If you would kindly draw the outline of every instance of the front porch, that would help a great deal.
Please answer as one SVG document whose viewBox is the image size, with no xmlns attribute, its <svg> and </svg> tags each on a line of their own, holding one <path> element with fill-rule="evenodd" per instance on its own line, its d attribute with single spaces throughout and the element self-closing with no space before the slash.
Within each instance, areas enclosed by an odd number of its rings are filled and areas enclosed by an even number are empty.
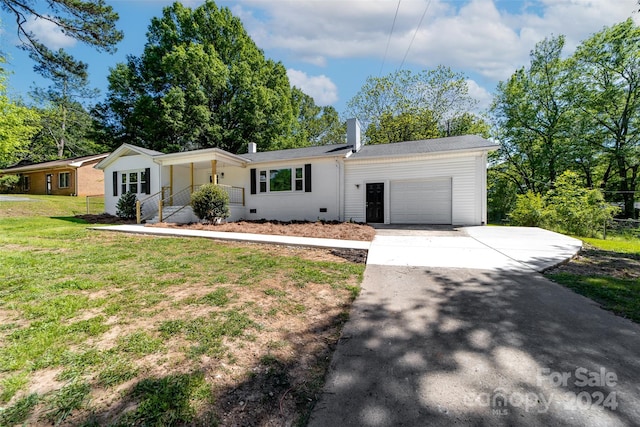
<svg viewBox="0 0 640 427">
<path fill-rule="evenodd" d="M 246 160 L 216 148 L 197 151 L 197 156 L 192 152 L 187 152 L 164 155 L 154 160 L 160 165 L 160 182 L 164 183 L 158 192 L 138 201 L 136 218 L 138 223 L 147 222 L 172 222 L 185 223 L 199 221 L 193 213 L 190 206 L 192 193 L 205 184 L 213 184 L 222 188 L 229 196 L 229 204 L 232 220 L 244 217 L 245 193 L 243 177 L 245 170 Z"/>
</svg>

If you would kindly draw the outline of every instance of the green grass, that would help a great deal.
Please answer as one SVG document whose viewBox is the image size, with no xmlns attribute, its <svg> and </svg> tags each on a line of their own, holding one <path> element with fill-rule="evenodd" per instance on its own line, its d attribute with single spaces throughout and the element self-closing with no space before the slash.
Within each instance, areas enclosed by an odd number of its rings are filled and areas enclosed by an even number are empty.
<svg viewBox="0 0 640 427">
<path fill-rule="evenodd" d="M 137 408 L 121 419 L 109 419 L 108 424 L 155 424 L 201 422 L 216 388 L 211 375 L 202 376 L 202 359 L 218 359 L 232 365 L 245 344 L 259 345 L 260 335 L 269 325 L 268 313 L 273 310 L 295 321 L 304 322 L 308 304 L 294 295 L 311 282 L 333 294 L 336 306 L 349 310 L 346 305 L 358 291 L 364 265 L 306 260 L 299 256 L 278 256 L 251 245 L 226 244 L 202 239 L 159 238 L 88 230 L 85 222 L 72 216 L 84 212 L 84 200 L 72 197 L 38 196 L 36 202 L 0 202 L 0 310 L 7 321 L 0 328 L 0 426 L 45 421 L 54 424 L 82 414 L 89 416 L 99 410 L 91 396 L 95 393 L 113 392 L 111 398 Z M 29 384 L 37 383 L 45 370 L 53 370 L 57 386 L 42 395 L 34 393 Z M 147 379 L 159 366 L 168 374 Z M 267 344 L 273 340 L 265 338 L 263 353 L 273 350 Z M 44 414 L 42 419 L 29 419 L 36 413 Z M 123 383 L 129 384 L 125 390 L 115 391 Z M 214 422 L 216 416 L 209 414 L 204 419 Z M 257 364 L 262 353 L 256 349 Z"/>
<path fill-rule="evenodd" d="M 626 317 L 636 322 L 640 323 L 640 280 L 636 279 L 621 279 L 605 276 L 595 277 L 583 276 L 565 273 L 549 274 L 549 278 L 571 289 L 580 294 L 588 297 L 599 303 L 606 309 L 612 311 L 621 316 Z"/>
<path fill-rule="evenodd" d="M 548 278 L 569 288 L 599 303 L 604 308 L 636 322 L 640 323 L 640 279 L 611 277 L 605 274 L 582 275 L 562 272 L 562 273 L 547 274 Z M 608 252 L 607 258 L 640 257 L 640 239 L 616 237 L 605 240 L 592 238 L 582 238 L 584 242 L 602 251 Z"/>
<path fill-rule="evenodd" d="M 584 242 L 600 249 L 610 251 L 629 254 L 640 254 L 640 238 L 633 239 L 617 237 L 608 237 L 607 240 L 591 238 L 581 238 Z"/>
<path fill-rule="evenodd" d="M 30 201 L 4 201 L 0 202 L 0 218 L 13 217 L 19 217 L 19 218 L 31 216 L 51 217 L 62 216 L 73 216 L 87 213 L 86 201 L 86 197 L 58 196 L 32 195 L 22 195 L 18 194 L 17 197 L 25 197 L 30 199 Z M 101 198 L 90 198 L 90 213 L 100 213 L 104 211 L 104 200 Z"/>
</svg>

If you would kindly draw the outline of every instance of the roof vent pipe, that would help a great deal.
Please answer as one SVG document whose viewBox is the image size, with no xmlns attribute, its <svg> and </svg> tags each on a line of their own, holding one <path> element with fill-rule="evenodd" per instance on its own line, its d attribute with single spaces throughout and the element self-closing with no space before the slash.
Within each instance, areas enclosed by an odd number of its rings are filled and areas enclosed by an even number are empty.
<svg viewBox="0 0 640 427">
<path fill-rule="evenodd" d="M 251 143 L 248 143 L 248 153 L 251 154 L 256 153 L 257 151 L 257 144 L 253 142 L 249 142 Z"/>
<path fill-rule="evenodd" d="M 353 152 L 358 152 L 361 147 L 361 135 L 360 124 L 357 118 L 352 118 L 347 120 L 347 144 L 352 146 Z"/>
</svg>

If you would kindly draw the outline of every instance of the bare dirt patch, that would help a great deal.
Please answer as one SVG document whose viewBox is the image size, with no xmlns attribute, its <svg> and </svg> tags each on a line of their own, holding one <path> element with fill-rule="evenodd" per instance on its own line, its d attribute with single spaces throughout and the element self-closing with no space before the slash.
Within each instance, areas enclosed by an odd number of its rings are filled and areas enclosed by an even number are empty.
<svg viewBox="0 0 640 427">
<path fill-rule="evenodd" d="M 170 228 L 182 228 L 226 232 L 236 232 L 262 234 L 296 236 L 304 237 L 325 238 L 347 240 L 372 241 L 375 235 L 375 229 L 366 224 L 332 221 L 303 222 L 303 221 L 284 222 L 276 221 L 241 221 L 237 222 L 230 222 L 217 225 L 203 224 L 199 223 L 187 224 L 160 223 L 147 226 Z"/>
<path fill-rule="evenodd" d="M 616 252 L 602 250 L 588 244 L 584 244 L 582 250 L 569 262 L 549 270 L 549 274 L 564 273 L 568 273 L 583 276 L 608 276 L 623 279 L 633 279 L 640 278 L 640 256 L 633 254 L 627 254 Z"/>
</svg>

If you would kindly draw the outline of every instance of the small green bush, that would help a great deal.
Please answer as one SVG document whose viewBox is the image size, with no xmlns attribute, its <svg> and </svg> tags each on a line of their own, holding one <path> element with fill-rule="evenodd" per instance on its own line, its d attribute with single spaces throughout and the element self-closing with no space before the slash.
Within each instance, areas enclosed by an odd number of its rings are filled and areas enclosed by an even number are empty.
<svg viewBox="0 0 640 427">
<path fill-rule="evenodd" d="M 116 205 L 116 215 L 121 218 L 126 219 L 136 219 L 136 207 L 137 197 L 135 193 L 129 192 L 125 192 L 118 201 Z"/>
<path fill-rule="evenodd" d="M 196 216 L 204 221 L 214 223 L 219 219 L 223 219 L 229 217 L 229 197 L 227 192 L 220 187 L 213 184 L 208 184 L 202 186 L 191 195 L 191 205 Z"/>
<path fill-rule="evenodd" d="M 550 214 L 550 221 L 557 230 L 566 233 L 580 236 L 591 237 L 595 236 L 597 230 L 602 230 L 605 223 L 610 222 L 619 208 L 607 204 L 600 190 L 584 188 L 576 172 L 566 171 L 557 179 L 555 189 L 549 191 L 546 198 Z"/>
<path fill-rule="evenodd" d="M 511 224 L 516 226 L 537 227 L 544 227 L 547 223 L 547 219 L 548 215 L 545 202 L 543 198 L 540 194 L 529 191 L 525 194 L 516 196 L 515 207 L 508 216 Z"/>
<path fill-rule="evenodd" d="M 3 192 L 7 192 L 14 191 L 16 186 L 17 186 L 20 181 L 20 177 L 17 175 L 7 175 L 0 177 L 0 192 L 5 193 Z"/>
<path fill-rule="evenodd" d="M 593 237 L 610 221 L 619 209 L 607 203 L 600 190 L 584 188 L 578 175 L 571 171 L 566 171 L 556 180 L 555 187 L 544 196 L 530 191 L 523 195 L 517 195 L 515 207 L 509 215 L 512 224 L 516 225 L 548 228 L 560 232 L 585 237 Z"/>
</svg>

